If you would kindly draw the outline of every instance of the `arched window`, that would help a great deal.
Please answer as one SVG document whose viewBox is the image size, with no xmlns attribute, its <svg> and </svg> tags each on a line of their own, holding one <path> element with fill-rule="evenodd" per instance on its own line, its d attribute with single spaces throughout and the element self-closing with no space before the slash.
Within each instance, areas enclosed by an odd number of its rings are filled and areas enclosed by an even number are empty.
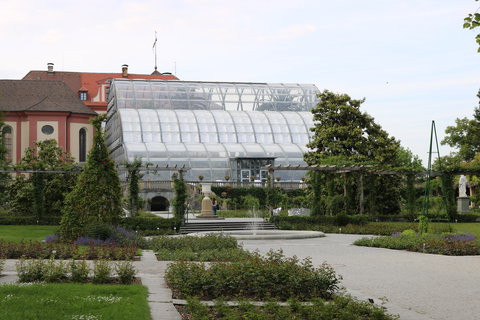
<svg viewBox="0 0 480 320">
<path fill-rule="evenodd" d="M 85 128 L 81 128 L 79 132 L 79 162 L 85 162 L 86 160 L 86 130 Z"/>
<path fill-rule="evenodd" d="M 2 138 L 7 151 L 6 156 L 6 161 L 8 162 L 12 162 L 13 160 L 13 146 L 12 131 L 12 127 L 8 126 L 5 126 L 2 131 Z"/>
</svg>

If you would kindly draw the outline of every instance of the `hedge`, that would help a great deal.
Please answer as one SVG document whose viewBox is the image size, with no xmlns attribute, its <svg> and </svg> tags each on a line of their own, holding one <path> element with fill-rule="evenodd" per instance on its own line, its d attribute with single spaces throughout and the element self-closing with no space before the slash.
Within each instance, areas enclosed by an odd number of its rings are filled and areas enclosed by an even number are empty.
<svg viewBox="0 0 480 320">
<path fill-rule="evenodd" d="M 149 217 L 143 217 L 139 216 L 137 217 L 129 217 L 121 219 L 120 225 L 130 230 L 137 231 L 145 231 L 150 230 L 154 231 L 159 230 L 166 230 L 170 231 L 175 229 L 175 222 L 173 218 Z"/>
<path fill-rule="evenodd" d="M 33 216 L 22 216 L 0 215 L 0 225 L 60 225 L 61 216 L 45 216 L 39 221 L 37 217 Z"/>
<path fill-rule="evenodd" d="M 331 225 L 340 226 L 348 224 L 359 225 L 364 225 L 368 223 L 370 219 L 368 215 L 345 215 L 329 216 L 324 215 L 320 216 L 301 216 L 273 217 L 271 221 L 277 225 L 282 223 L 297 224 L 310 224 Z"/>
</svg>

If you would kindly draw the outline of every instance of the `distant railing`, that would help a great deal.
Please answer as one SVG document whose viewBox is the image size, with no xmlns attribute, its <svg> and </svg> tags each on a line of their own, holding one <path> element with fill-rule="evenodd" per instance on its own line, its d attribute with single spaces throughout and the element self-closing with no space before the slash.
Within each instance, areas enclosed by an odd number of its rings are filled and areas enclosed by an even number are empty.
<svg viewBox="0 0 480 320">
<path fill-rule="evenodd" d="M 224 181 L 185 181 L 187 185 L 194 187 L 199 187 L 203 183 L 209 183 L 213 187 L 226 187 L 237 188 L 241 187 L 245 188 L 252 187 L 258 187 L 263 188 L 268 187 L 267 181 L 260 182 L 252 181 L 254 182 Z M 141 181 L 139 187 L 141 191 L 145 192 L 158 190 L 173 189 L 173 181 Z M 292 181 L 278 181 L 274 182 L 274 187 L 278 187 L 284 189 L 297 189 L 306 188 L 306 184 L 304 182 Z"/>
</svg>

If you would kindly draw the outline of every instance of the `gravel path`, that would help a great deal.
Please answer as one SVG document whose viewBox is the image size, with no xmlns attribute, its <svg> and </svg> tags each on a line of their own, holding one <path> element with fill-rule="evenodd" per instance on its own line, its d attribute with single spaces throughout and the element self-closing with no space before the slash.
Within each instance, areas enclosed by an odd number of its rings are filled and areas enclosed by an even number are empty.
<svg viewBox="0 0 480 320">
<path fill-rule="evenodd" d="M 389 301 L 386 305 L 390 313 L 399 314 L 401 319 L 414 320 L 426 319 L 445 320 L 456 319 L 469 320 L 480 319 L 480 256 L 472 256 L 456 257 L 417 253 L 377 248 L 358 247 L 352 245 L 353 241 L 364 236 L 350 235 L 327 234 L 325 238 L 298 240 L 254 240 L 242 241 L 245 248 L 249 250 L 258 249 L 261 253 L 265 253 L 271 249 L 283 249 L 284 253 L 289 256 L 295 255 L 300 258 L 311 257 L 314 264 L 318 265 L 324 262 L 330 263 L 343 278 L 342 284 L 353 294 L 362 299 L 373 298 L 376 303 L 380 303 L 379 297 L 387 297 Z"/>
</svg>

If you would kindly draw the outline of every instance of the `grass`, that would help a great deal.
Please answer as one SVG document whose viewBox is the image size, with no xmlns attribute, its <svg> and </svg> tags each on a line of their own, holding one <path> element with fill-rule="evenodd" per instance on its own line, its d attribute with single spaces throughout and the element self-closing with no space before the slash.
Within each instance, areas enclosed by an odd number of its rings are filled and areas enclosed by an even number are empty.
<svg viewBox="0 0 480 320">
<path fill-rule="evenodd" d="M 139 285 L 102 285 L 80 284 L 37 284 L 18 284 L 0 285 L 0 318 L 14 320 L 47 319 L 51 320 L 62 319 L 87 319 L 91 320 L 104 319 L 114 319 L 118 320 L 125 319 L 151 319 L 147 299 L 147 289 Z"/>
<path fill-rule="evenodd" d="M 58 228 L 58 226 L 31 225 L 30 225 L 0 225 L 0 239 L 6 241 L 16 242 L 32 240 L 43 240 L 46 236 L 54 234 Z"/>
<path fill-rule="evenodd" d="M 480 223 L 452 223 L 451 225 L 456 232 L 468 232 L 480 239 Z"/>
</svg>

